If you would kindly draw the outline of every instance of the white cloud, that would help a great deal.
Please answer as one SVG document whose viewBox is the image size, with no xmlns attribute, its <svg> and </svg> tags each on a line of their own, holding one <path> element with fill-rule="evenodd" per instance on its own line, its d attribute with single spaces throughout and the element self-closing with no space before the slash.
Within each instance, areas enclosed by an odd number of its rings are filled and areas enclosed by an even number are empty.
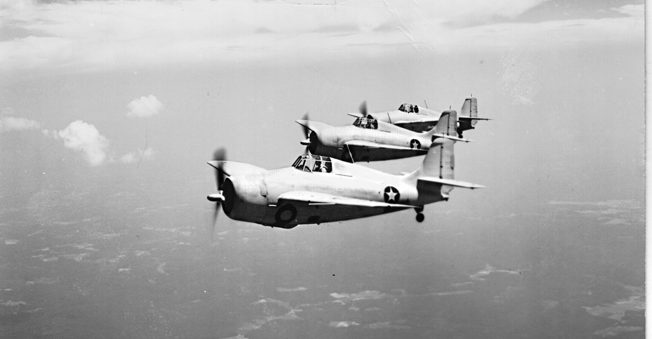
<svg viewBox="0 0 652 339">
<path fill-rule="evenodd" d="M 376 290 L 366 290 L 361 292 L 355 293 L 340 293 L 334 292 L 330 294 L 331 297 L 339 301 L 347 302 L 351 302 L 363 300 L 377 300 L 386 298 L 387 294 L 381 292 Z"/>
<path fill-rule="evenodd" d="M 153 94 L 148 96 L 144 96 L 133 100 L 127 105 L 128 111 L 126 115 L 131 118 L 135 117 L 140 118 L 150 117 L 158 114 L 163 109 L 163 105 Z"/>
<path fill-rule="evenodd" d="M 145 149 L 138 149 L 137 151 L 128 153 L 123 155 L 120 159 L 120 162 L 128 164 L 143 161 L 141 160 L 146 160 L 151 159 L 155 152 L 154 151 L 151 147 L 149 147 Z"/>
<path fill-rule="evenodd" d="M 437 52 L 460 51 L 489 51 L 522 44 L 541 49 L 581 42 L 630 41 L 643 42 L 643 5 L 628 5 L 613 9 L 625 15 L 621 17 L 533 22 L 498 23 L 499 18 L 515 18 L 544 0 L 485 0 L 407 2 L 396 0 L 377 1 L 365 0 L 344 2 L 326 1 L 292 3 L 285 1 L 226 0 L 222 1 L 141 1 L 135 2 L 111 1 L 101 2 L 89 1 L 33 4 L 21 2 L 17 5 L 7 4 L 0 9 L 0 26 L 15 35 L 0 42 L 0 71 L 73 67 L 80 70 L 167 64 L 251 60 L 263 58 L 300 59 L 394 52 L 405 45 Z"/>
<path fill-rule="evenodd" d="M 100 133 L 95 126 L 80 120 L 71 122 L 65 129 L 58 132 L 57 136 L 63 140 L 64 146 L 73 150 L 83 153 L 90 165 L 95 166 L 100 165 L 107 160 L 107 152 L 109 145 L 109 141 L 102 135 Z"/>
<path fill-rule="evenodd" d="M 36 121 L 19 117 L 8 116 L 4 117 L 0 117 L 0 133 L 4 132 L 15 131 L 35 130 L 40 128 L 40 124 Z"/>
<path fill-rule="evenodd" d="M 331 321 L 329 324 L 330 327 L 339 328 L 345 328 L 361 325 L 357 322 L 353 321 Z"/>
</svg>

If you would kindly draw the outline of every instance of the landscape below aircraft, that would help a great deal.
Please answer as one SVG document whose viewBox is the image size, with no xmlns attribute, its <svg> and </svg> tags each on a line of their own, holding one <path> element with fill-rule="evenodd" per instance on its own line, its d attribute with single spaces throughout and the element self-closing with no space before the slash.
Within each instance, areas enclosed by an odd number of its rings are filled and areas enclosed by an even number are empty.
<svg viewBox="0 0 652 339">
<path fill-rule="evenodd" d="M 436 126 L 429 131 L 422 133 L 414 132 L 385 122 L 379 121 L 366 114 L 366 106 L 363 102 L 360 110 L 363 116 L 357 118 L 351 126 L 333 126 L 320 122 L 305 119 L 295 121 L 303 126 L 306 139 L 300 143 L 305 145 L 310 153 L 323 155 L 350 162 L 365 161 L 373 161 L 397 159 L 416 156 L 425 154 L 430 147 L 430 145 L 440 139 L 449 139 L 468 142 L 468 140 L 457 137 L 457 113 L 453 110 L 449 110 L 442 113 Z"/>
<path fill-rule="evenodd" d="M 360 165 L 344 162 L 325 156 L 307 153 L 298 157 L 291 167 L 271 170 L 239 162 L 225 161 L 225 151 L 219 150 L 215 153 L 214 160 L 207 163 L 216 170 L 217 192 L 207 196 L 208 200 L 216 203 L 214 217 L 215 221 L 221 204 L 226 215 L 232 219 L 288 229 L 301 224 L 315 224 L 360 218 L 394 212 L 412 208 L 416 211 L 416 220 L 422 223 L 424 205 L 449 199 L 449 194 L 454 187 L 473 189 L 484 186 L 454 180 L 454 140 L 441 139 L 428 150 L 421 166 L 410 174 L 393 175 Z"/>
<path fill-rule="evenodd" d="M 358 118 L 367 116 L 380 121 L 398 126 L 416 132 L 423 132 L 432 129 L 438 122 L 441 113 L 427 108 L 421 107 L 415 104 L 404 103 L 400 105 L 397 110 L 376 112 L 367 114 L 365 112 L 355 113 L 349 113 L 349 115 Z M 474 129 L 478 120 L 489 120 L 488 118 L 478 118 L 477 98 L 471 97 L 465 99 L 458 117 L 457 130 L 459 138 L 463 138 L 463 132 L 467 130 Z"/>
</svg>

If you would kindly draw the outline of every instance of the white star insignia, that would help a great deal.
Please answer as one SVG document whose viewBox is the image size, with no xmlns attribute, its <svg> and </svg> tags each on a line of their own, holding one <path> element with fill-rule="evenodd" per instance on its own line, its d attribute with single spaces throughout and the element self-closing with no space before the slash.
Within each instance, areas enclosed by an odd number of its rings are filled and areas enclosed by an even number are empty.
<svg viewBox="0 0 652 339">
<path fill-rule="evenodd" d="M 389 202 L 394 202 L 395 200 L 396 195 L 397 195 L 395 191 L 394 193 L 394 190 L 390 188 L 389 191 L 388 193 L 387 191 L 388 201 Z"/>
</svg>

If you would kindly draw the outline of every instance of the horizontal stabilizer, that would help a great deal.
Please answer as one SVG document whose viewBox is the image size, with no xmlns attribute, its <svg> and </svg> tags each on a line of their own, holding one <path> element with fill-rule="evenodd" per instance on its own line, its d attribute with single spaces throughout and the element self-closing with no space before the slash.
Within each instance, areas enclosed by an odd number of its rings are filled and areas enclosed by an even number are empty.
<svg viewBox="0 0 652 339">
<path fill-rule="evenodd" d="M 467 121 L 488 121 L 493 119 L 488 118 L 472 117 L 468 117 L 460 116 L 459 115 L 458 120 L 462 121 L 466 120 Z"/>
<path fill-rule="evenodd" d="M 436 133 L 432 135 L 439 138 L 444 138 L 448 139 L 467 143 L 471 141 L 471 140 L 463 138 L 455 137 L 455 136 L 437 133 Z"/>
<path fill-rule="evenodd" d="M 433 183 L 450 186 L 455 187 L 465 188 L 469 189 L 484 188 L 485 186 L 457 180 L 451 179 L 447 179 L 435 177 L 419 177 L 418 180 Z"/>
<path fill-rule="evenodd" d="M 397 208 L 415 208 L 416 206 L 403 204 L 389 203 L 370 200 L 359 199 L 333 195 L 324 193 L 305 191 L 292 191 L 281 194 L 278 199 L 279 203 L 283 200 L 288 200 L 305 203 L 311 206 L 340 205 L 364 207 L 379 207 L 384 208 L 388 207 Z"/>
</svg>

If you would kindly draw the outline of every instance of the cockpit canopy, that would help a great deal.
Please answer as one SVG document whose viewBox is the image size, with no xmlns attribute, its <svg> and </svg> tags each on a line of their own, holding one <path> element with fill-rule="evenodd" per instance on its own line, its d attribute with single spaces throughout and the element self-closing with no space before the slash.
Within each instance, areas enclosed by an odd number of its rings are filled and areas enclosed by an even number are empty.
<svg viewBox="0 0 652 339">
<path fill-rule="evenodd" d="M 356 118 L 356 119 L 353 124 L 354 126 L 367 129 L 377 129 L 378 127 L 378 121 L 374 118 L 369 115 L 367 115 L 369 116 Z"/>
<path fill-rule="evenodd" d="M 324 156 L 309 154 L 304 154 L 299 156 L 292 166 L 293 167 L 299 170 L 309 172 L 319 172 L 328 173 L 332 172 L 332 165 L 331 158 Z"/>
<path fill-rule="evenodd" d="M 398 110 L 408 113 L 419 113 L 419 107 L 416 105 L 405 103 L 399 106 Z"/>
</svg>

